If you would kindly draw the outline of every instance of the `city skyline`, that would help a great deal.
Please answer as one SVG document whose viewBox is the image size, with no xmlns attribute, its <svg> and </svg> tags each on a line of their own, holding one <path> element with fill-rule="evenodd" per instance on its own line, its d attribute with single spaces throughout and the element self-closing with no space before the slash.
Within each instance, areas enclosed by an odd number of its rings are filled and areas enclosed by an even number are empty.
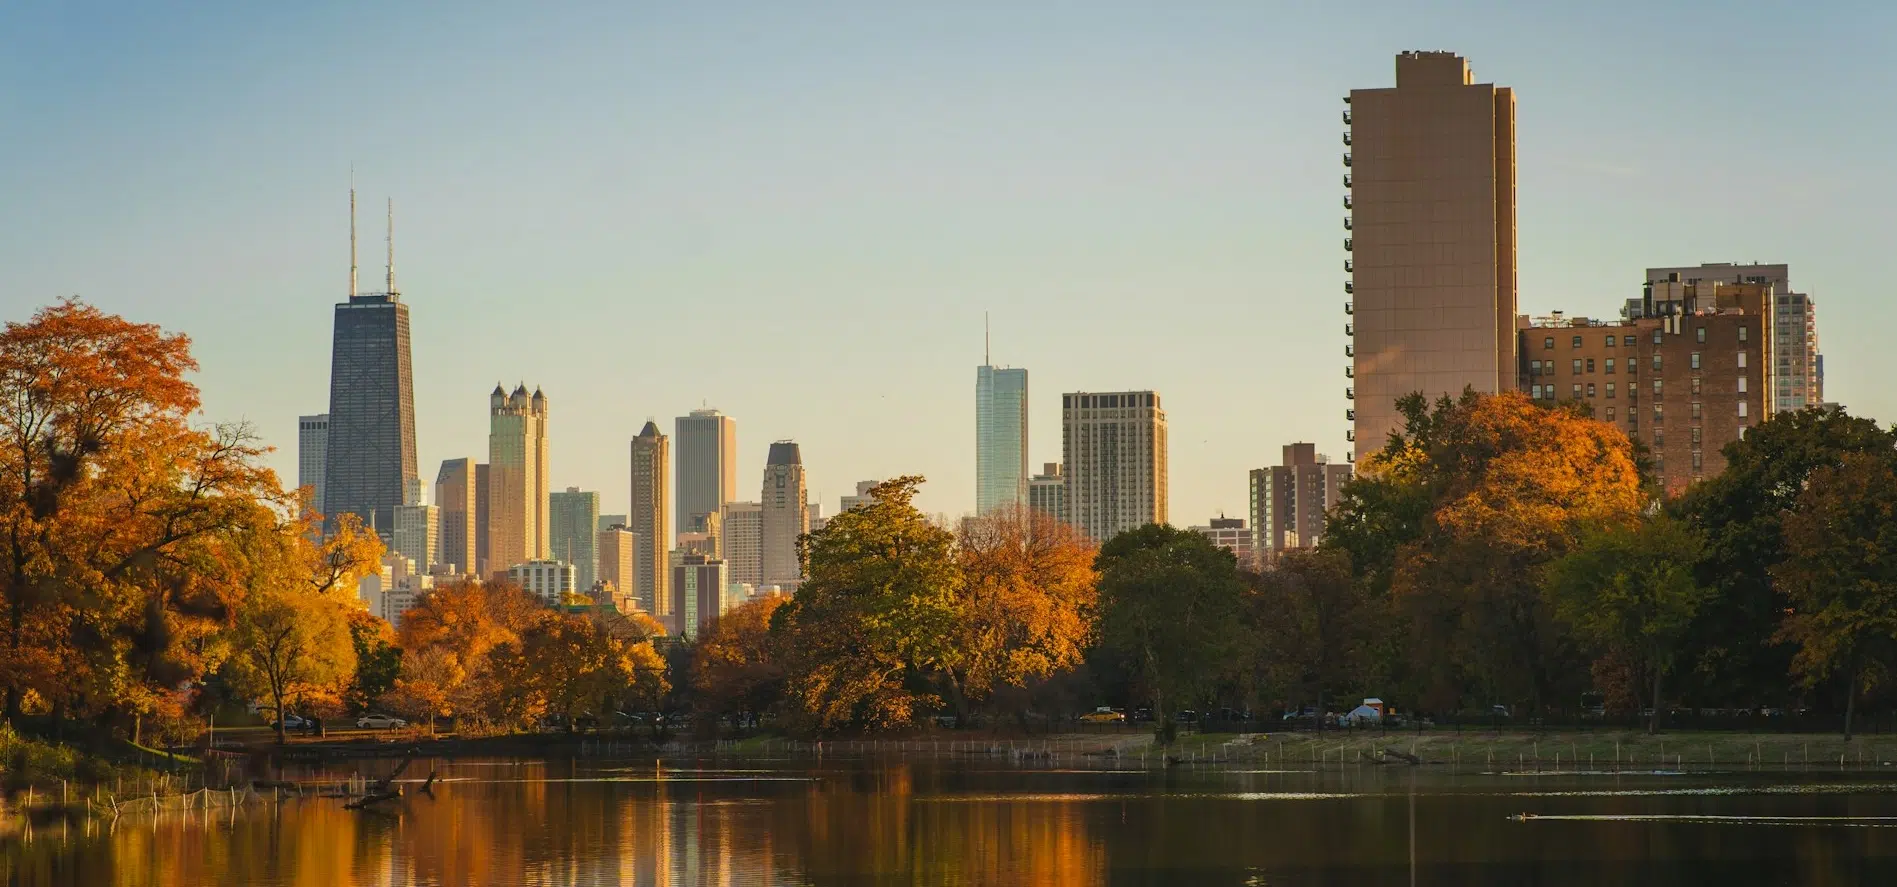
<svg viewBox="0 0 1897 887">
<path fill-rule="evenodd" d="M 1870 157 L 1891 125 L 1850 112 L 1889 80 L 1867 52 L 1891 11 L 1858 9 L 1848 30 L 1835 14 L 1706 19 L 1697 9 L 1621 5 L 1510 14 L 1372 5 L 1355 10 L 1099 11 L 1081 34 L 1056 16 L 947 11 L 921 29 L 915 11 L 866 8 L 849 33 L 793 42 L 795 13 L 759 9 L 747 55 L 627 52 L 627 47 L 713 47 L 730 33 L 689 13 L 644 20 L 597 9 L 581 29 L 570 11 L 508 26 L 463 22 L 476 51 L 444 55 L 422 17 L 397 10 L 384 21 L 388 38 L 414 46 L 415 70 L 365 72 L 346 62 L 360 19 L 354 12 L 261 10 L 243 22 L 177 9 L 138 20 L 164 42 L 67 26 L 72 11 L 7 10 L 21 85 L 47 97 L 15 105 L 17 123 L 45 137 L 0 148 L 7 192 L 52 213 L 2 221 L 9 317 L 69 294 L 194 337 L 207 419 L 253 421 L 286 484 L 295 476 L 295 417 L 323 412 L 329 310 L 342 295 L 340 198 L 353 160 L 362 190 L 405 202 L 404 301 L 412 307 L 420 465 L 484 452 L 475 379 L 533 377 L 573 405 L 558 428 L 553 485 L 602 490 L 605 509 L 624 511 L 624 446 L 644 421 L 710 402 L 746 423 L 737 461 L 746 485 L 773 438 L 803 443 L 813 497 L 829 503 L 860 477 L 926 474 L 918 503 L 930 512 L 972 512 L 975 458 L 966 428 L 966 379 L 983 310 L 993 311 L 996 351 L 1033 370 L 1040 390 L 1164 390 L 1174 434 L 1172 507 L 1183 520 L 1244 510 L 1244 478 L 1287 440 L 1314 440 L 1340 458 L 1338 106 L 1349 89 L 1388 85 L 1391 56 L 1405 49 L 1451 49 L 1518 94 L 1520 311 L 1598 314 L 1638 292 L 1642 269 L 1668 263 L 1785 261 L 1825 311 L 1826 398 L 1873 415 L 1893 412 L 1870 337 L 1897 317 L 1875 298 L 1871 209 L 1897 196 L 1897 180 Z M 1600 50 L 1626 33 L 1691 33 L 1711 43 L 1773 46 L 1815 61 L 1795 70 L 1629 49 L 1605 63 Z M 501 322 L 521 314 L 522 293 L 563 330 L 561 346 L 499 353 Z M 1261 349 L 1258 330 L 1319 330 L 1270 342 L 1271 359 L 1239 373 L 1252 400 L 1240 411 L 1205 376 Z M 1662 120 L 1756 119 L 1779 116 L 1744 139 L 1667 138 Z M 706 305 L 719 305 L 717 350 L 690 336 L 627 352 L 619 330 L 656 327 L 704 330 Z M 243 91 L 242 59 L 204 49 L 234 44 L 285 59 L 268 93 Z M 1043 397 L 1031 422 L 1029 465 L 1059 460 L 1057 415 Z M 917 135 L 945 130 L 985 134 L 951 151 Z M 784 362 L 783 341 L 799 342 L 797 372 L 771 373 L 762 353 Z M 603 380 L 658 379 L 627 402 Z M 460 111 L 463 90 L 494 97 L 479 116 Z M 1285 32 L 1312 34 L 1311 44 L 1257 51 Z M 978 83 L 967 80 L 969 45 L 988 52 Z M 1317 373 L 1321 387 L 1273 384 L 1288 372 Z M 368 94 L 379 94 L 375 126 L 362 126 Z M 137 133 L 147 152 L 119 151 Z"/>
</svg>

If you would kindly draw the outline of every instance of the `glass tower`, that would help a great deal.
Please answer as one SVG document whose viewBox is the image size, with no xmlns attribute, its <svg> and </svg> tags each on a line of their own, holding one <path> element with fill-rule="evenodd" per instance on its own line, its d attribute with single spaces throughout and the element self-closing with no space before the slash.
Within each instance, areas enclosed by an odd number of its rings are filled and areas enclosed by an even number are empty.
<svg viewBox="0 0 1897 887">
<path fill-rule="evenodd" d="M 978 366 L 977 389 L 977 512 L 985 513 L 999 506 L 1026 504 L 1029 475 L 1027 459 L 1028 412 L 1028 382 L 1026 369 Z"/>
</svg>

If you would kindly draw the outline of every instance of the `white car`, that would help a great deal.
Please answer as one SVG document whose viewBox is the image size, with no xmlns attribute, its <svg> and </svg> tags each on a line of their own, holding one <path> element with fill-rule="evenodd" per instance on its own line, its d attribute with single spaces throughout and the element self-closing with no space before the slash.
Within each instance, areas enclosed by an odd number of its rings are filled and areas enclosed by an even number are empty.
<svg viewBox="0 0 1897 887">
<path fill-rule="evenodd" d="M 356 724 L 358 728 L 367 729 L 386 729 L 403 728 L 408 726 L 408 722 L 402 718 L 379 714 L 370 714 L 357 719 Z"/>
</svg>

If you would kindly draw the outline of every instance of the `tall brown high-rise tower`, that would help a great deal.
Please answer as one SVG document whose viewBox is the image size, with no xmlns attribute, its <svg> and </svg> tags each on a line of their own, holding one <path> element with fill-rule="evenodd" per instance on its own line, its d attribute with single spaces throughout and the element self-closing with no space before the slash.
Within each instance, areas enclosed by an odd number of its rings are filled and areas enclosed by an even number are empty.
<svg viewBox="0 0 1897 887">
<path fill-rule="evenodd" d="M 1512 89 L 1474 82 L 1466 59 L 1449 52 L 1404 52 L 1396 58 L 1396 88 L 1351 90 L 1344 113 L 1345 231 L 1350 369 L 1354 447 L 1358 456 L 1382 448 L 1388 432 L 1400 425 L 1395 401 L 1415 391 L 1430 397 L 1459 394 L 1466 386 L 1485 393 L 1509 389 L 1515 379 L 1517 282 L 1515 186 L 1515 107 Z"/>
<path fill-rule="evenodd" d="M 673 529 L 670 524 L 669 495 L 670 442 L 653 421 L 648 421 L 630 444 L 631 473 L 629 529 L 636 535 L 637 552 L 633 565 L 636 579 L 634 591 L 641 605 L 653 616 L 663 621 L 674 615 L 669 587 L 670 575 L 669 553 L 674 543 Z"/>
</svg>

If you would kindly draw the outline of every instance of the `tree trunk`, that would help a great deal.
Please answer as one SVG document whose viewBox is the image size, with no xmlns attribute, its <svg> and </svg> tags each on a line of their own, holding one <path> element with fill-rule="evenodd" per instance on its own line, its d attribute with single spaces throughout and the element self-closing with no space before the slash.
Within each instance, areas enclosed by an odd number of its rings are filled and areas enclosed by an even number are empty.
<svg viewBox="0 0 1897 887">
<path fill-rule="evenodd" d="M 277 744 L 281 746 L 287 744 L 285 724 L 286 714 L 283 702 L 283 693 L 280 687 L 273 682 L 272 692 L 276 715 L 275 731 Z"/>
<path fill-rule="evenodd" d="M 1648 728 L 1649 735 L 1657 735 L 1662 711 L 1661 695 L 1663 671 L 1656 667 L 1654 671 L 1654 678 L 1652 698 L 1652 706 Z"/>
<path fill-rule="evenodd" d="M 1859 668 L 1854 665 L 1850 672 L 1847 695 L 1847 705 L 1844 722 L 1843 735 L 1844 740 L 1848 741 L 1852 740 L 1852 731 L 1855 708 L 1856 695 L 1859 682 Z"/>
</svg>

